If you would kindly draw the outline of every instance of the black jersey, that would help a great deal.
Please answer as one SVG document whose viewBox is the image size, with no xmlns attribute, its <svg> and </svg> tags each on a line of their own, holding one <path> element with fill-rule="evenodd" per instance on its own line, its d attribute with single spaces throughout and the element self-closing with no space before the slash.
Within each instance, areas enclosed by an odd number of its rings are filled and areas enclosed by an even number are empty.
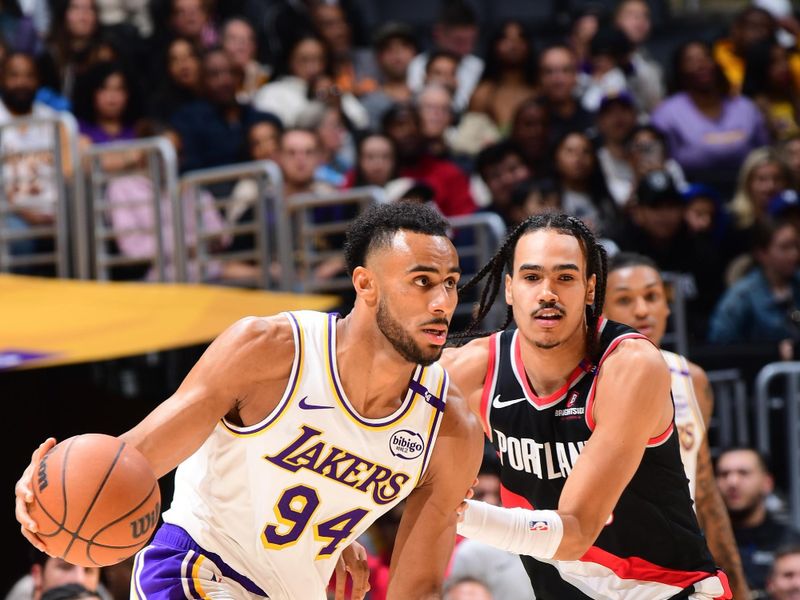
<svg viewBox="0 0 800 600">
<path fill-rule="evenodd" d="M 638 469 L 623 492 L 604 529 L 588 552 L 578 561 L 544 561 L 522 556 L 538 600 L 566 600 L 591 598 L 624 599 L 731 598 L 725 576 L 716 569 L 698 525 L 692 506 L 687 480 L 680 457 L 677 431 L 672 424 L 663 434 L 650 440 Z M 592 407 L 597 376 L 606 357 L 625 339 L 646 338 L 631 328 L 605 319 L 600 323 L 599 360 L 596 366 L 585 359 L 575 368 L 564 387 L 545 398 L 534 395 L 521 360 L 518 331 L 506 331 L 491 337 L 489 365 L 481 403 L 481 420 L 500 457 L 503 505 L 556 510 L 564 484 L 593 430 Z"/>
</svg>

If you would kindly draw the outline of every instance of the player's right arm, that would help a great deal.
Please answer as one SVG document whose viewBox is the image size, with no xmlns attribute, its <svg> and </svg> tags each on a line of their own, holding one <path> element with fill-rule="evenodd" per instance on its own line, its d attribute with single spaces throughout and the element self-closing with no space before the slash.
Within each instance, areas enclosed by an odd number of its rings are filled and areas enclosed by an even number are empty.
<svg viewBox="0 0 800 600">
<path fill-rule="evenodd" d="M 275 407 L 291 368 L 294 355 L 294 345 L 291 326 L 284 316 L 265 318 L 245 318 L 235 323 L 215 339 L 195 365 L 175 393 L 156 408 L 142 421 L 119 438 L 132 445 L 144 455 L 159 478 L 173 469 L 200 447 L 222 417 L 227 416 L 245 425 L 256 422 Z M 45 547 L 35 535 L 37 527 L 28 512 L 28 505 L 33 501 L 32 482 L 34 469 L 39 460 L 56 442 L 50 438 L 33 453 L 31 462 L 15 486 L 16 504 L 16 517 L 26 538 L 37 548 Z M 271 400 L 264 402 L 265 394 L 255 395 L 255 389 L 275 389 Z"/>
</svg>

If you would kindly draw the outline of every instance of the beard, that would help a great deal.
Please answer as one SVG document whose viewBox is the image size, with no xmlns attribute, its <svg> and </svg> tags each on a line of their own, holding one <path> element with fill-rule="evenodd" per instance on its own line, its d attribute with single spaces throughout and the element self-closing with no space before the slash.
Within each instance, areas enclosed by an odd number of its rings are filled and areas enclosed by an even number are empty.
<svg viewBox="0 0 800 600">
<path fill-rule="evenodd" d="M 30 113 L 35 99 L 35 90 L 19 89 L 15 90 L 4 90 L 2 96 L 3 102 L 11 113 L 17 115 L 24 115 Z"/>
<path fill-rule="evenodd" d="M 408 362 L 428 366 L 438 360 L 444 348 L 438 348 L 434 351 L 427 353 L 419 346 L 397 320 L 392 317 L 385 302 L 380 299 L 376 316 L 377 325 L 380 331 L 392 345 L 395 350 Z"/>
</svg>

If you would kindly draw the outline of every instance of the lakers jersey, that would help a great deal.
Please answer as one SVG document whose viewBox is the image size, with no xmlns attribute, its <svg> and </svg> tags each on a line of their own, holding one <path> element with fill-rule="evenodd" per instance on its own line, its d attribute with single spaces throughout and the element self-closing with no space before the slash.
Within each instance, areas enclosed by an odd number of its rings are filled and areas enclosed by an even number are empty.
<svg viewBox="0 0 800 600">
<path fill-rule="evenodd" d="M 259 423 L 242 428 L 223 419 L 200 449 L 177 468 L 174 498 L 163 520 L 184 529 L 199 546 L 221 558 L 231 569 L 255 583 L 272 600 L 291 599 L 322 600 L 340 552 L 378 518 L 406 497 L 421 480 L 430 459 L 445 406 L 447 375 L 438 362 L 427 367 L 417 366 L 399 407 L 392 415 L 377 419 L 363 418 L 351 405 L 342 386 L 336 364 L 336 315 L 302 311 L 285 313 L 294 333 L 295 356 L 288 385 L 276 408 Z"/>
<path fill-rule="evenodd" d="M 695 494 L 697 465 L 699 450 L 705 434 L 705 428 L 701 411 L 698 404 L 687 360 L 683 356 L 664 350 L 660 350 L 670 369 L 672 394 L 675 407 L 675 424 L 678 430 L 681 457 L 689 484 L 691 496 L 694 500 Z"/>
</svg>

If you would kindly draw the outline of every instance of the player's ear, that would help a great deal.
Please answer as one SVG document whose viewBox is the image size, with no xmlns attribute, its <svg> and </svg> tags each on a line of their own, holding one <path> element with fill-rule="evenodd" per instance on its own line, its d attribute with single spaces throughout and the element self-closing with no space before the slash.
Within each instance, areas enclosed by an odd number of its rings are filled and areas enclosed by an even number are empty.
<svg viewBox="0 0 800 600">
<path fill-rule="evenodd" d="M 508 305 L 513 305 L 513 296 L 512 289 L 511 283 L 512 285 L 512 279 L 510 275 L 506 273 L 505 278 L 505 300 Z"/>
<path fill-rule="evenodd" d="M 593 305 L 595 300 L 595 296 L 597 279 L 596 274 L 594 274 L 589 277 L 587 284 L 586 303 L 588 305 Z"/>
<path fill-rule="evenodd" d="M 374 274 L 369 268 L 359 266 L 354 269 L 352 277 L 353 285 L 357 295 L 369 305 L 373 305 L 377 303 L 377 287 Z"/>
</svg>

